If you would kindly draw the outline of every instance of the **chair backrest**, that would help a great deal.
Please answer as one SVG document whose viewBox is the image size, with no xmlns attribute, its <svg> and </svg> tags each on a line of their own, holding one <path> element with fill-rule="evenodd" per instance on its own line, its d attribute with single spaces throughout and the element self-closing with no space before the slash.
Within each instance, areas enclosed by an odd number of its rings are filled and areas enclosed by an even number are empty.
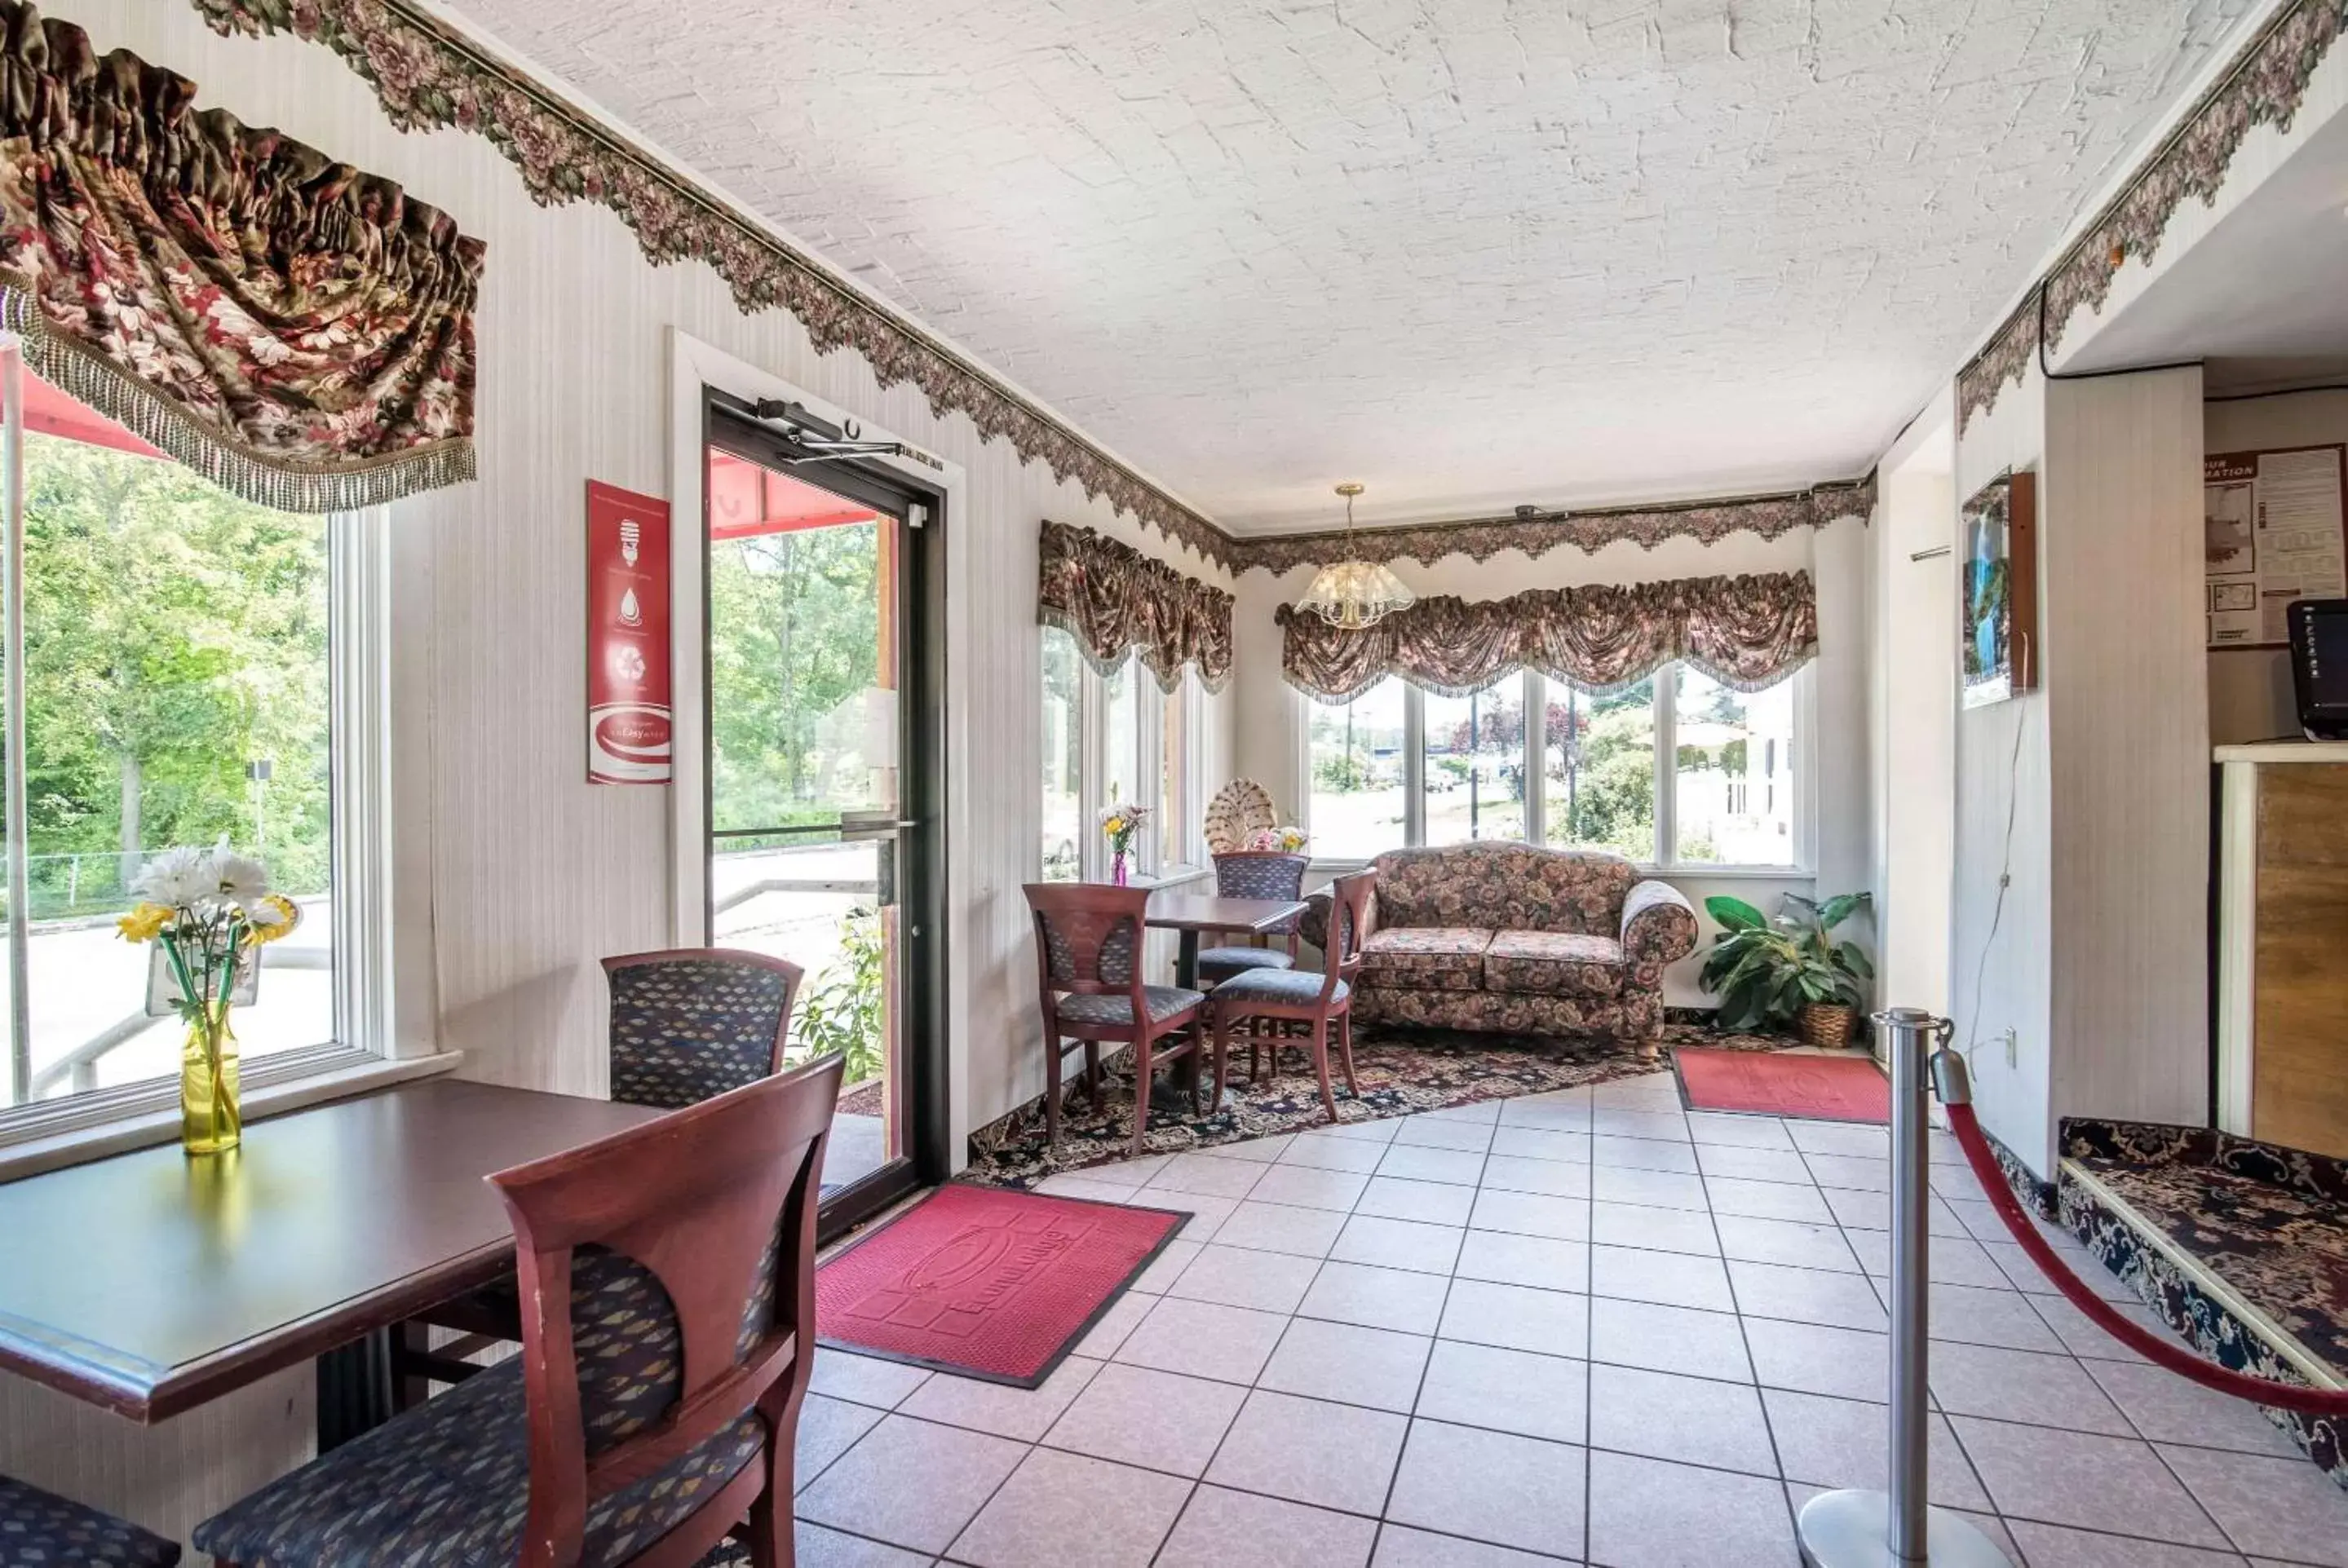
<svg viewBox="0 0 2348 1568">
<path fill-rule="evenodd" d="M 1035 917 L 1042 1003 L 1046 1018 L 1053 1017 L 1056 993 L 1129 994 L 1136 1007 L 1135 1019 L 1142 1018 L 1142 944 L 1149 889 L 1096 884 L 1026 884 L 1024 889 Z"/>
<path fill-rule="evenodd" d="M 687 948 L 606 958 L 602 961 L 610 985 L 610 1099 L 667 1110 L 691 1105 L 780 1071 L 792 1006 L 803 977 L 800 968 L 781 959 L 745 950 Z"/>
<path fill-rule="evenodd" d="M 1227 897 L 1298 900 L 1302 897 L 1303 881 L 1311 857 L 1304 854 L 1276 851 L 1240 851 L 1214 855 L 1213 858 L 1218 895 Z M 1297 920 L 1295 917 L 1261 930 L 1281 935 L 1295 930 Z"/>
<path fill-rule="evenodd" d="M 1338 980 L 1351 981 L 1360 968 L 1362 947 L 1377 923 L 1374 896 L 1379 875 L 1375 868 L 1335 878 L 1331 884 L 1326 938 L 1323 950 L 1325 968 L 1324 998 L 1333 994 Z"/>
<path fill-rule="evenodd" d="M 833 1054 L 788 1076 L 775 1075 L 596 1143 L 489 1176 L 504 1199 L 517 1240 L 530 1450 L 530 1491 L 522 1568 L 575 1563 L 593 1501 L 651 1476 L 755 1413 L 771 1442 L 788 1443 L 812 1369 L 815 1329 L 814 1263 L 822 1156 L 839 1088 L 843 1062 Z"/>
</svg>

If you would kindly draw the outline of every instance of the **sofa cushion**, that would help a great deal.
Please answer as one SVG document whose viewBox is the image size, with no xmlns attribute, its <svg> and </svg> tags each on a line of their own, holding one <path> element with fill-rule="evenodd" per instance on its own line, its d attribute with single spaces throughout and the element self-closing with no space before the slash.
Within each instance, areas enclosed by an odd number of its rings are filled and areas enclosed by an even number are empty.
<svg viewBox="0 0 2348 1568">
<path fill-rule="evenodd" d="M 1497 933 L 1486 955 L 1485 970 L 1487 989 L 1608 999 L 1620 995 L 1626 984 L 1634 983 L 1633 968 L 1625 962 L 1620 943 L 1608 938 L 1575 933 L 1531 931 L 1503 931 Z"/>
<path fill-rule="evenodd" d="M 1484 953 L 1493 938 L 1493 932 L 1485 928 L 1428 926 L 1380 927 L 1362 945 L 1362 983 L 1402 989 L 1477 990 L 1484 985 Z"/>
<path fill-rule="evenodd" d="M 1619 937 L 1623 901 L 1638 875 L 1629 859 L 1605 851 L 1553 849 L 1505 840 L 1392 851 L 1377 856 L 1379 922 L 1383 926 L 1544 930 Z"/>
</svg>

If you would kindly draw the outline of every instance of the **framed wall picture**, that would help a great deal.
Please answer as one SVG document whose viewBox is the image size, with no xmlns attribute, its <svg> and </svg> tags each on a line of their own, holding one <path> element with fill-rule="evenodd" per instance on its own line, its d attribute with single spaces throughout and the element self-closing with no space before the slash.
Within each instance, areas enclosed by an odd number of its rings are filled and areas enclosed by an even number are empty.
<svg viewBox="0 0 2348 1568">
<path fill-rule="evenodd" d="M 2025 471 L 2004 473 L 1969 498 L 1961 509 L 1961 568 L 1962 704 L 1968 709 L 1992 704 L 2036 688 L 2038 651 L 2034 474 Z"/>
</svg>

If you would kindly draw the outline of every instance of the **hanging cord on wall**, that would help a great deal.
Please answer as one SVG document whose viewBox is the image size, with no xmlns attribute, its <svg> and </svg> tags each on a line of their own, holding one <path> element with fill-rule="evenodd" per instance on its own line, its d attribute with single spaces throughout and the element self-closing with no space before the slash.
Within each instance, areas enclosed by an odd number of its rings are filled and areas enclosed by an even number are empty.
<svg viewBox="0 0 2348 1568">
<path fill-rule="evenodd" d="M 2036 290 L 2037 341 L 2036 347 L 2038 365 L 2043 378 L 2051 383 L 2090 380 L 2185 368 L 2200 368 L 2205 363 L 2203 356 L 2146 365 L 2134 365 L 2098 370 L 2062 373 L 2053 370 L 2048 358 L 2048 290 L 2042 282 Z"/>
<path fill-rule="evenodd" d="M 2018 818 L 2019 757 L 2026 725 L 2026 716 L 2016 708 L 2014 742 L 2009 765 L 2008 787 L 2009 811 L 2004 831 L 1999 876 L 1991 927 L 1983 939 L 1977 969 L 1972 1005 L 1967 1020 L 1968 1042 L 1963 1054 L 1969 1070 L 1980 1045 L 1979 1025 L 1985 991 L 1986 968 L 1999 933 L 2011 880 L 2013 840 Z"/>
</svg>

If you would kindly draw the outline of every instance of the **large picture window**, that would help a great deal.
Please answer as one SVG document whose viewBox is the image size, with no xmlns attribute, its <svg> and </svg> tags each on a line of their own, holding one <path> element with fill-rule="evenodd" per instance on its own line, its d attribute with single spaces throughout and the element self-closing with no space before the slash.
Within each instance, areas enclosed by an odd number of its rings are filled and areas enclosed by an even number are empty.
<svg viewBox="0 0 2348 1568">
<path fill-rule="evenodd" d="M 1534 674 L 1509 675 L 1469 697 L 1428 693 L 1391 676 L 1349 703 L 1310 705 L 1306 741 L 1313 853 L 1323 861 L 1358 862 L 1391 848 L 1501 839 L 1612 850 L 1649 866 L 1799 870 L 1807 865 L 1807 668 L 1756 693 L 1739 692 L 1675 662 L 1625 691 L 1594 696 Z"/>
<path fill-rule="evenodd" d="M 1400 679 L 1389 677 L 1350 702 L 1334 705 L 1312 704 L 1309 709 L 1309 813 L 1314 855 L 1342 860 L 1365 859 L 1406 842 L 1406 707 L 1416 695 Z"/>
<path fill-rule="evenodd" d="M 1521 676 L 1509 676 L 1481 692 L 1462 698 L 1424 694 L 1423 843 L 1442 845 L 1488 838 L 1520 839 L 1526 836 L 1525 682 Z"/>
<path fill-rule="evenodd" d="M 181 1024 L 148 1012 L 148 971 L 154 947 L 122 940 L 115 928 L 144 866 L 167 846 L 222 843 L 261 859 L 304 917 L 294 935 L 263 948 L 254 999 L 237 1006 L 233 1022 L 249 1086 L 381 1046 L 336 958 L 357 912 L 336 906 L 340 852 L 369 832 L 374 792 L 337 765 L 338 726 L 353 713 L 371 719 L 366 681 L 341 677 L 367 657 L 337 625 L 339 603 L 366 604 L 379 518 L 284 514 L 236 497 L 27 375 L 30 408 L 22 439 L 24 615 L 5 653 L 24 670 L 23 751 L 5 755 L 10 794 L 21 792 L 24 900 L 5 909 L 11 946 L 24 957 L 0 968 L 9 1050 L 0 1102 L 13 1125 L 77 1099 L 138 1109 L 178 1073 Z"/>
<path fill-rule="evenodd" d="M 1043 743 L 1045 754 L 1040 872 L 1045 881 L 1107 880 L 1110 874 L 1109 854 L 1097 824 L 1103 806 L 1129 802 L 1149 806 L 1153 813 L 1138 842 L 1135 872 L 1148 879 L 1165 879 L 1198 867 L 1204 860 L 1198 817 L 1203 807 L 1196 739 L 1203 725 L 1203 693 L 1194 672 L 1186 668 L 1174 692 L 1164 692 L 1138 659 L 1130 659 L 1116 675 L 1104 677 L 1084 659 L 1073 636 L 1056 626 L 1042 626 Z"/>
</svg>

